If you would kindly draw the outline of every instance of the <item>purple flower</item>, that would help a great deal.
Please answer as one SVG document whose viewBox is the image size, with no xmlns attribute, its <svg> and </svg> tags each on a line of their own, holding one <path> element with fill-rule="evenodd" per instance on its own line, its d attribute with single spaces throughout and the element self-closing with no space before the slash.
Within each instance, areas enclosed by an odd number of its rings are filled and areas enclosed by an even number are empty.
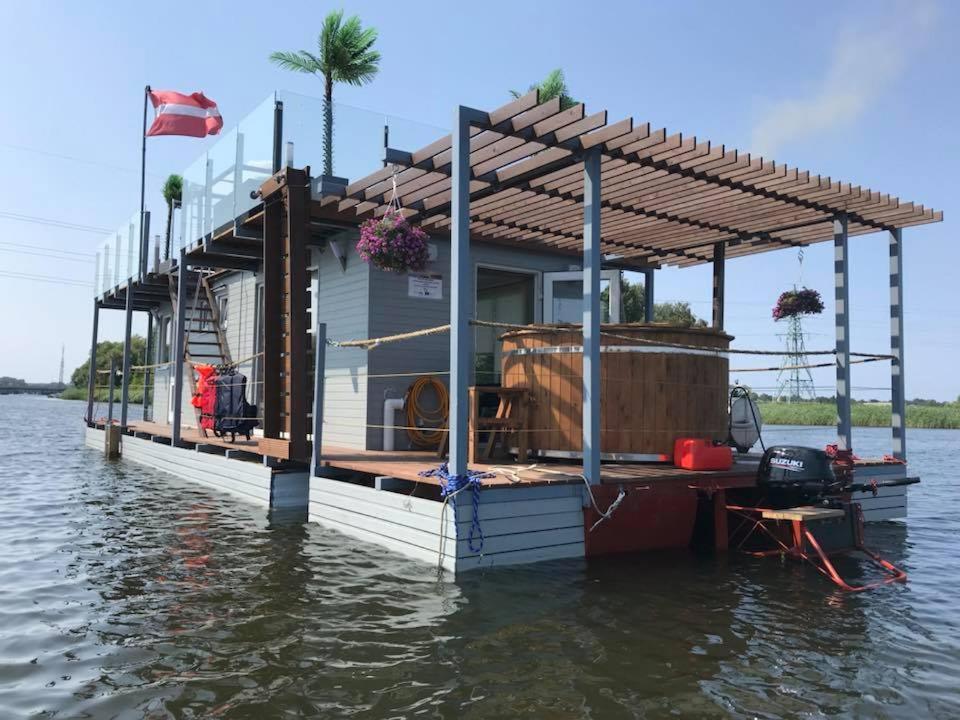
<svg viewBox="0 0 960 720">
<path fill-rule="evenodd" d="M 426 267 L 429 254 L 427 243 L 427 234 L 420 228 L 409 224 L 399 211 L 389 209 L 383 217 L 370 219 L 362 224 L 360 230 L 360 238 L 356 247 L 361 258 L 379 269 L 392 272 L 420 271 Z"/>
</svg>

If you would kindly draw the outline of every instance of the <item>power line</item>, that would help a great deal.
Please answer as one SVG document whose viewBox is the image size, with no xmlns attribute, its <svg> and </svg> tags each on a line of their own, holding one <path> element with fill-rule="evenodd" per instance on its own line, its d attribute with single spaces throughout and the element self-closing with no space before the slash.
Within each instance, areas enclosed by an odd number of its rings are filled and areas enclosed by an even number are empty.
<svg viewBox="0 0 960 720">
<path fill-rule="evenodd" d="M 49 282 L 64 285 L 70 285 L 89 288 L 93 287 L 93 283 L 83 281 L 76 278 L 65 278 L 43 275 L 36 275 L 24 273 L 16 273 L 0 271 L 0 277 L 6 277 L 14 279 L 20 279 L 44 282 Z"/>
<path fill-rule="evenodd" d="M 0 247 L 0 252 L 5 252 L 23 255 L 27 255 L 54 259 L 68 261 L 78 262 L 88 264 L 94 264 L 95 261 L 92 255 L 88 258 L 73 257 L 43 252 L 34 252 L 29 250 L 15 249 Z"/>
<path fill-rule="evenodd" d="M 9 211 L 0 211 L 0 217 L 25 222 L 29 222 L 44 225 L 86 232 L 101 234 L 109 234 L 113 232 L 112 230 L 53 219 L 8 212 Z"/>
<path fill-rule="evenodd" d="M 33 153 L 49 157 L 102 167 L 108 169 L 119 171 L 139 174 L 139 168 L 135 168 L 110 164 L 101 161 L 83 158 L 78 157 L 9 143 L 0 143 L 0 146 L 19 151 Z M 147 175 L 158 178 L 164 177 L 155 173 L 147 172 Z"/>
<path fill-rule="evenodd" d="M 18 248 L 23 248 L 29 250 L 37 250 L 50 251 L 65 254 L 81 256 L 85 258 L 93 258 L 96 253 L 70 250 L 57 248 L 46 246 L 38 246 L 27 244 L 0 240 L 0 245 Z"/>
</svg>

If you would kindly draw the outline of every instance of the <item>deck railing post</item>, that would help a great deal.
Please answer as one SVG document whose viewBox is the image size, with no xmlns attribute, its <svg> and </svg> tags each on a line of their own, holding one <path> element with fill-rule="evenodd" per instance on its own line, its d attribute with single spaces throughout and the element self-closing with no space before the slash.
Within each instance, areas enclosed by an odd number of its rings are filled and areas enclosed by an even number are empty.
<svg viewBox="0 0 960 720">
<path fill-rule="evenodd" d="M 836 343 L 836 399 L 838 444 L 841 449 L 847 450 L 852 449 L 851 426 L 850 369 L 849 271 L 848 252 L 848 220 L 844 213 L 834 218 L 835 277 L 835 321 Z"/>
<path fill-rule="evenodd" d="M 172 442 L 173 446 L 179 446 L 181 441 L 181 423 L 183 392 L 184 362 L 186 349 L 184 345 L 185 337 L 185 318 L 187 306 L 187 270 L 186 249 L 181 247 L 179 255 L 177 291 L 176 326 L 174 341 L 173 415 Z"/>
<path fill-rule="evenodd" d="M 274 111 L 273 142 L 272 172 L 275 174 L 281 170 L 283 156 L 282 142 L 283 136 L 283 102 L 279 100 L 275 100 Z"/>
<path fill-rule="evenodd" d="M 712 307 L 712 325 L 715 330 L 724 330 L 725 302 L 725 242 L 716 242 L 713 248 L 713 284 Z"/>
<path fill-rule="evenodd" d="M 141 244 L 139 269 L 140 279 L 143 280 L 148 273 L 148 268 L 150 252 L 150 220 L 151 218 L 150 211 L 144 211 L 142 217 L 143 217 L 141 229 Z"/>
<path fill-rule="evenodd" d="M 325 366 L 325 358 L 327 331 L 327 324 L 318 321 L 315 326 L 315 356 L 314 370 L 315 376 L 313 405 L 312 412 L 312 426 L 311 477 L 316 477 L 322 458 L 322 442 Z"/>
<path fill-rule="evenodd" d="M 601 156 L 599 146 L 586 151 L 584 158 L 584 202 L 583 253 L 583 364 L 582 390 L 583 402 L 582 414 L 583 472 L 589 483 L 599 485 L 601 452 L 600 441 L 601 396 L 600 349 L 601 281 Z"/>
<path fill-rule="evenodd" d="M 472 315 L 473 291 L 469 225 L 470 211 L 469 183 L 471 174 L 470 159 L 470 121 L 472 114 L 470 109 L 460 106 L 455 113 L 452 140 L 452 178 L 451 229 L 450 345 L 449 472 L 459 476 L 465 475 L 468 468 L 468 415 L 469 411 L 468 390 L 472 357 L 473 331 L 469 323 Z"/>
<path fill-rule="evenodd" d="M 151 420 L 150 405 L 150 396 L 149 391 L 152 384 L 152 378 L 149 382 L 147 377 L 151 377 L 152 370 L 144 370 L 143 377 L 142 404 L 142 416 L 144 421 Z M 154 364 L 151 359 L 153 346 L 153 312 L 148 310 L 147 317 L 146 346 L 145 345 L 144 365 Z"/>
<path fill-rule="evenodd" d="M 108 390 L 108 397 L 107 426 L 111 426 L 113 421 L 114 396 L 115 388 L 116 364 L 116 358 L 111 356 L 109 369 Z"/>
<path fill-rule="evenodd" d="M 98 332 L 98 326 L 100 306 L 100 300 L 94 299 L 94 306 L 91 347 L 89 363 L 88 378 L 87 411 L 87 418 L 88 425 L 94 421 L 93 414 L 96 382 L 97 358 Z"/>
<path fill-rule="evenodd" d="M 890 310 L 891 332 L 890 342 L 892 359 L 891 364 L 891 409 L 892 453 L 894 457 L 906 462 L 905 423 L 906 419 L 905 394 L 903 322 L 902 229 L 890 230 L 889 249 L 889 260 Z"/>
<path fill-rule="evenodd" d="M 645 282 L 644 291 L 645 306 L 644 307 L 644 318 L 645 322 L 654 322 L 655 316 L 655 269 L 649 268 L 644 271 Z"/>
<path fill-rule="evenodd" d="M 130 379 L 132 360 L 132 327 L 134 292 L 133 286 L 134 282 L 131 276 L 127 281 L 125 301 L 125 322 L 122 367 L 121 410 L 120 425 L 123 430 L 127 427 Z"/>
</svg>

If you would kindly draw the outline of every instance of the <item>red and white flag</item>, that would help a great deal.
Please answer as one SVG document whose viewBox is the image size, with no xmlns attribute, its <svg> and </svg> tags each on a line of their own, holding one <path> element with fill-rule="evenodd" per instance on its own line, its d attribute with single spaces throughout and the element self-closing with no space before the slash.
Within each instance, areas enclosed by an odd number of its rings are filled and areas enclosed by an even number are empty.
<svg viewBox="0 0 960 720">
<path fill-rule="evenodd" d="M 218 134 L 224 125 L 216 104 L 201 93 L 197 92 L 188 95 L 173 91 L 159 91 L 150 91 L 149 95 L 156 112 L 155 120 L 147 132 L 147 136 L 166 135 L 176 135 L 198 137 Z"/>
</svg>

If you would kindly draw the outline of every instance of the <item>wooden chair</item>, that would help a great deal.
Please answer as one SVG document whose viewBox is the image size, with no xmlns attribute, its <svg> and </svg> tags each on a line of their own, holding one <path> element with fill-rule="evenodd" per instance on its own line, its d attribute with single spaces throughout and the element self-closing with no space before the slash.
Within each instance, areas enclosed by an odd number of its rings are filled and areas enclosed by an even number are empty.
<svg viewBox="0 0 960 720">
<path fill-rule="evenodd" d="M 496 457 L 501 458 L 509 457 L 512 438 L 518 449 L 518 462 L 526 461 L 529 451 L 527 446 L 528 438 L 526 428 L 529 391 L 524 388 L 507 388 L 492 386 L 474 386 L 469 388 L 469 444 L 468 455 L 470 463 L 485 463 Z M 480 400 L 482 395 L 496 395 L 498 399 L 498 407 L 494 417 L 481 417 L 480 412 Z M 486 433 L 486 439 L 482 438 L 482 433 Z"/>
</svg>

